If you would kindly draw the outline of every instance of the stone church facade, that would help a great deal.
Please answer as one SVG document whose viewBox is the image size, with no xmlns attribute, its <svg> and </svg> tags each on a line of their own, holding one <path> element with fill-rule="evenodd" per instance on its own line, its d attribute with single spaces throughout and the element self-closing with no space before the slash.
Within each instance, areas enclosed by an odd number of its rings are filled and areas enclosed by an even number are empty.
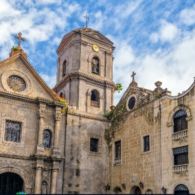
<svg viewBox="0 0 195 195">
<path fill-rule="evenodd" d="M 177 96 L 172 96 L 168 90 L 161 87 L 162 83 L 160 81 L 156 81 L 154 90 L 150 90 L 139 87 L 134 78 L 115 109 L 111 112 L 109 116 L 112 120 L 112 125 L 109 129 L 107 140 L 109 141 L 110 159 L 110 184 L 115 193 L 150 194 L 176 194 L 182 191 L 183 194 L 194 193 L 195 189 L 194 182 L 195 184 L 195 154 L 194 145 L 195 133 L 193 129 L 194 125 L 195 103 L 195 98 L 194 94 L 195 86 L 195 82 L 185 91 Z"/>
<path fill-rule="evenodd" d="M 82 193 L 132 193 L 136 194 L 145 193 L 172 193 L 183 190 L 190 193 L 195 192 L 193 184 L 195 180 L 194 170 L 195 166 L 195 141 L 195 132 L 193 132 L 195 108 L 194 103 L 194 84 L 185 92 L 177 96 L 171 96 L 169 90 L 161 88 L 161 82 L 157 81 L 155 90 L 150 90 L 139 87 L 132 74 L 132 81 L 116 107 L 113 106 L 113 96 L 116 86 L 113 81 L 113 53 L 114 47 L 112 42 L 102 34 L 89 28 L 80 28 L 72 31 L 64 36 L 57 50 L 58 57 L 57 76 L 57 83 L 53 90 L 48 87 L 29 62 L 26 54 L 20 46 L 12 49 L 9 57 L 0 62 L 0 181 L 0 193 L 15 191 L 24 191 L 28 193 L 48 194 L 65 193 L 73 194 Z M 63 104 L 66 100 L 67 105 Z"/>
</svg>

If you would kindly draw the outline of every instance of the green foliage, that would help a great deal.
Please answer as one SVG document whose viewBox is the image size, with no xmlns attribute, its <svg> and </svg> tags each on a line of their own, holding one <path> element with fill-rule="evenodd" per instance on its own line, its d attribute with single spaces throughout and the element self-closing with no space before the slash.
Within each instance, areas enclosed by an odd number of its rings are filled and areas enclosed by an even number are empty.
<svg viewBox="0 0 195 195">
<path fill-rule="evenodd" d="M 17 51 L 18 49 L 19 48 L 15 46 L 13 47 L 12 48 L 13 51 Z"/>
<path fill-rule="evenodd" d="M 65 113 L 66 109 L 67 111 L 68 105 L 67 101 L 63 98 L 60 97 L 59 100 L 60 103 L 64 106 L 62 110 L 62 113 Z"/>
<path fill-rule="evenodd" d="M 121 83 L 117 83 L 116 85 L 116 89 L 118 92 L 119 94 L 123 89 L 123 87 Z"/>
<path fill-rule="evenodd" d="M 123 120 L 126 115 L 126 108 L 125 104 L 121 104 L 116 107 L 116 108 L 111 110 L 110 112 L 107 112 L 103 115 L 111 122 L 111 126 L 107 129 L 105 129 L 105 134 L 104 136 L 106 141 L 109 147 L 111 142 L 113 135 L 114 137 L 114 133 L 116 129 L 120 124 Z"/>
</svg>

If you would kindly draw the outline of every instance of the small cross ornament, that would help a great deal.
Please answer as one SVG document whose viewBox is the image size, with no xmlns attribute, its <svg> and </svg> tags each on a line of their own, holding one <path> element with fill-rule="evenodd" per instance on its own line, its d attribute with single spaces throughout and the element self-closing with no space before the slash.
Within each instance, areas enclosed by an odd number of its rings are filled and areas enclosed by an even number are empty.
<svg viewBox="0 0 195 195">
<path fill-rule="evenodd" d="M 23 36 L 22 38 L 22 33 L 20 32 L 16 35 L 15 36 L 18 41 L 18 45 L 20 48 L 21 42 L 26 40 Z"/>
<path fill-rule="evenodd" d="M 84 17 L 85 19 L 85 28 L 87 28 L 88 27 L 89 17 L 87 13 L 86 13 Z"/>
<path fill-rule="evenodd" d="M 134 81 L 135 80 L 135 76 L 136 74 L 133 70 L 131 77 L 132 77 L 132 81 Z"/>
</svg>

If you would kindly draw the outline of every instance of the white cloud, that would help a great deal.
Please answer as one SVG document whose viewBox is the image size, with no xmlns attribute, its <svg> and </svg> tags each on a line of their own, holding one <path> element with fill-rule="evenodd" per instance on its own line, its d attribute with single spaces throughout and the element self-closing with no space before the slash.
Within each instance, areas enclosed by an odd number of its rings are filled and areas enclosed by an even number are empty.
<svg viewBox="0 0 195 195">
<path fill-rule="evenodd" d="M 127 3 L 121 4 L 121 6 L 116 7 L 115 11 L 116 9 L 115 14 L 120 18 L 125 18 L 127 17 L 137 10 L 142 2 L 142 0 L 136 0 L 131 1 L 127 1 Z"/>
<path fill-rule="evenodd" d="M 36 45 L 37 42 L 43 41 L 47 41 L 54 34 L 57 29 L 64 29 L 67 24 L 67 18 L 78 9 L 79 9 L 79 5 L 75 3 L 69 4 L 65 3 L 63 6 L 59 6 L 54 10 L 49 7 L 45 6 L 44 8 L 40 9 L 35 6 L 32 2 L 25 0 L 26 5 L 28 5 L 30 9 L 23 9 L 19 6 L 14 8 L 13 2 L 2 0 L 0 8 L 0 18 L 4 17 L 0 22 L 0 45 L 5 48 L 5 45 L 12 43 L 13 37 L 12 35 L 17 33 L 22 32 L 27 39 L 31 45 Z M 42 2 L 54 3 L 54 1 L 43 0 Z M 18 5 L 22 2 L 18 1 Z M 66 7 L 66 13 L 64 10 Z M 0 57 L 3 57 L 0 53 Z"/>
<path fill-rule="evenodd" d="M 56 3 L 60 4 L 61 2 L 61 0 L 36 0 L 36 3 L 41 4 L 52 4 Z"/>
<path fill-rule="evenodd" d="M 113 62 L 117 65 L 121 64 L 120 65 L 120 68 L 125 67 L 123 66 L 129 65 L 133 62 L 135 57 L 134 58 L 134 54 L 133 51 L 131 47 L 128 43 L 124 42 L 122 42 L 119 46 L 118 44 L 117 52 L 115 58 L 115 62 Z"/>
<path fill-rule="evenodd" d="M 163 41 L 171 41 L 176 37 L 178 33 L 178 29 L 177 29 L 176 25 L 169 23 L 165 21 L 163 21 L 162 24 L 160 31 L 160 39 Z"/>
<path fill-rule="evenodd" d="M 7 18 L 16 16 L 20 14 L 20 11 L 19 10 L 15 10 L 14 7 L 5 0 L 1 0 L 0 11 L 0 20 L 4 18 Z"/>
<path fill-rule="evenodd" d="M 134 56 L 134 58 L 130 58 L 128 64 L 128 56 L 124 55 L 120 48 L 116 49 L 117 65 L 115 62 L 115 75 L 114 80 L 117 82 L 121 82 L 124 87 L 124 91 L 130 83 L 130 71 L 136 71 L 137 75 L 136 76 L 136 80 L 140 87 L 144 87 L 150 89 L 154 89 L 155 87 L 154 83 L 158 80 L 163 81 L 163 87 L 167 88 L 171 91 L 173 95 L 177 95 L 177 93 L 186 90 L 191 84 L 195 75 L 194 50 L 195 52 L 195 35 L 193 31 L 191 34 L 177 42 L 168 53 L 161 50 L 143 55 Z M 115 96 L 117 102 L 122 94 L 122 92 L 120 95 L 116 93 Z M 125 63 L 122 61 L 127 57 Z M 124 66 L 122 65 L 127 64 Z"/>
<path fill-rule="evenodd" d="M 182 10 L 180 14 L 180 21 L 184 24 L 188 25 L 192 25 L 195 24 L 195 4 L 193 7 L 186 9 Z"/>
<path fill-rule="evenodd" d="M 48 85 L 49 86 L 52 88 L 55 86 L 56 82 L 56 75 L 48 75 L 44 73 L 40 73 L 40 75 L 43 79 Z"/>
<path fill-rule="evenodd" d="M 176 25 L 173 24 L 163 20 L 162 22 L 161 20 L 161 26 L 158 32 L 155 32 L 151 34 L 150 38 L 151 42 L 155 43 L 159 41 L 166 42 L 170 42 L 176 39 L 179 34 L 179 30 Z"/>
</svg>

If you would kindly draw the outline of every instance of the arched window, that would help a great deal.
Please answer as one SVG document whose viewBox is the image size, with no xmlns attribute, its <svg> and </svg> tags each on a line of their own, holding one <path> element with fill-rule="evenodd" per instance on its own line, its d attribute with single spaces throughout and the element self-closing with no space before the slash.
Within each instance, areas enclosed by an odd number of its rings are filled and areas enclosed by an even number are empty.
<svg viewBox="0 0 195 195">
<path fill-rule="evenodd" d="M 94 106 L 99 107 L 100 101 L 100 96 L 98 91 L 96 90 L 92 90 L 91 93 L 91 105 Z"/>
<path fill-rule="evenodd" d="M 92 60 L 92 73 L 97 74 L 101 73 L 100 72 L 100 62 L 98 57 L 93 57 Z"/>
<path fill-rule="evenodd" d="M 60 97 L 63 98 L 64 98 L 64 93 L 62 92 L 60 92 Z"/>
<path fill-rule="evenodd" d="M 62 76 L 64 77 L 66 75 L 66 71 L 67 61 L 65 59 L 62 66 Z"/>
<path fill-rule="evenodd" d="M 188 190 L 187 186 L 183 185 L 184 184 L 180 184 L 176 186 L 174 192 L 174 194 L 176 194 L 180 195 L 178 194 L 183 195 L 188 195 L 189 194 L 189 190 Z"/>
<path fill-rule="evenodd" d="M 46 148 L 50 148 L 51 146 L 52 135 L 50 130 L 49 129 L 45 129 L 43 133 L 43 146 Z"/>
<path fill-rule="evenodd" d="M 41 192 L 41 194 L 48 194 L 48 183 L 46 181 L 42 181 Z"/>
<path fill-rule="evenodd" d="M 179 110 L 175 113 L 173 117 L 174 127 L 174 132 L 176 132 L 184 130 L 188 128 L 187 119 L 186 121 L 187 115 L 185 111 L 186 110 L 181 109 Z"/>
</svg>

